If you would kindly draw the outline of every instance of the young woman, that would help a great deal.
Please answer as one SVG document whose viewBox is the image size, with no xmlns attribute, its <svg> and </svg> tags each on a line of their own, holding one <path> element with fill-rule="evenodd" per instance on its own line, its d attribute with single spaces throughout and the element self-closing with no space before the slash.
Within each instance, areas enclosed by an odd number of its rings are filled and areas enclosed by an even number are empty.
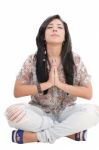
<svg viewBox="0 0 99 150">
<path fill-rule="evenodd" d="M 76 140 L 80 140 L 80 133 L 84 134 L 88 128 L 89 128 L 97 124 L 99 120 L 99 106 L 88 104 L 76 104 L 75 102 L 78 97 L 88 100 L 92 99 L 92 87 L 89 74 L 87 72 L 86 68 L 81 59 L 79 55 L 72 52 L 71 40 L 67 24 L 61 19 L 59 15 L 55 15 L 46 19 L 42 24 L 40 28 L 36 39 L 37 45 L 37 53 L 34 55 L 30 55 L 25 62 L 23 66 L 16 79 L 14 90 L 15 97 L 31 96 L 31 100 L 28 105 L 26 102 L 25 104 L 21 103 L 10 106 L 6 111 L 6 115 L 9 125 L 17 129 L 12 132 L 12 141 L 18 143 L 35 142 L 39 141 L 42 142 L 46 142 L 53 143 L 57 139 L 61 137 L 67 136 L 71 137 L 72 134 L 76 135 Z"/>
</svg>

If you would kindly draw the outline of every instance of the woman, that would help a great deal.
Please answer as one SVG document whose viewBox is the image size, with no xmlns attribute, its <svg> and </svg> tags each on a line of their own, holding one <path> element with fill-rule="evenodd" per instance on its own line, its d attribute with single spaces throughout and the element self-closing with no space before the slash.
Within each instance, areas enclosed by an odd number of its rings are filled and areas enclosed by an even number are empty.
<svg viewBox="0 0 99 150">
<path fill-rule="evenodd" d="M 86 68 L 83 63 L 79 55 L 75 54 L 72 50 L 71 41 L 69 33 L 67 24 L 61 19 L 59 15 L 55 15 L 46 19 L 42 24 L 40 28 L 36 39 L 37 45 L 37 53 L 34 55 L 30 55 L 25 62 L 22 68 L 17 77 L 15 84 L 14 93 L 15 97 L 31 96 L 31 101 L 27 104 L 20 103 L 11 106 L 6 110 L 6 114 L 8 122 L 10 126 L 19 129 L 12 132 L 12 141 L 18 143 L 35 142 L 39 141 L 42 142 L 46 142 L 53 143 L 57 139 L 61 137 L 68 136 L 72 135 L 72 134 L 76 135 L 82 131 L 85 133 L 87 129 L 95 125 L 99 120 L 99 107 L 94 105 L 88 104 L 76 104 L 75 102 L 78 96 L 89 101 L 92 97 L 92 87 L 90 77 L 87 72 Z"/>
</svg>

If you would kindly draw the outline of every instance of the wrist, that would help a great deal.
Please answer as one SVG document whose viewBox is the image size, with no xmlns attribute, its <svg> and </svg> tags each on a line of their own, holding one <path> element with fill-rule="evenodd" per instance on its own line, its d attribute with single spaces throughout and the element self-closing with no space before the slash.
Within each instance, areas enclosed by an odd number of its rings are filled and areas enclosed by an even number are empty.
<svg viewBox="0 0 99 150">
<path fill-rule="evenodd" d="M 38 84 L 37 83 L 37 87 L 38 93 L 40 93 L 52 87 L 52 84 L 51 83 L 47 81 L 47 82 L 42 83 Z"/>
<path fill-rule="evenodd" d="M 69 85 L 66 83 L 64 83 L 60 82 L 58 88 L 59 88 L 67 93 L 68 96 L 69 90 Z"/>
<path fill-rule="evenodd" d="M 59 82 L 55 83 L 55 86 L 59 88 L 61 87 L 62 83 L 63 82 L 57 81 Z"/>
<path fill-rule="evenodd" d="M 47 83 L 48 88 L 50 88 L 54 85 L 49 81 L 45 82 Z"/>
<path fill-rule="evenodd" d="M 35 86 L 37 86 L 37 89 L 38 93 L 42 93 L 41 85 L 39 83 Z"/>
</svg>

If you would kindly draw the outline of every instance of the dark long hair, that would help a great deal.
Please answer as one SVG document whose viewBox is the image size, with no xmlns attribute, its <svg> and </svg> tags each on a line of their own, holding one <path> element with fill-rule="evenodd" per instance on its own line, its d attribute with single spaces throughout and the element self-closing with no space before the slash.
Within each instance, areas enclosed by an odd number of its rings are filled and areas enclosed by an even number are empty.
<svg viewBox="0 0 99 150">
<path fill-rule="evenodd" d="M 65 78 L 65 82 L 68 84 L 73 85 L 74 71 L 74 63 L 72 49 L 71 39 L 70 36 L 67 24 L 63 21 L 59 15 L 55 15 L 53 16 L 52 16 L 48 18 L 44 21 L 39 29 L 36 39 L 37 49 L 38 47 L 36 57 L 36 69 L 37 79 L 39 83 L 42 83 L 47 81 L 49 77 L 48 73 L 47 64 L 48 57 L 47 54 L 45 39 L 45 31 L 47 26 L 52 20 L 57 19 L 58 19 L 63 23 L 65 31 L 65 40 L 62 46 L 61 55 L 61 57 L 63 68 Z M 48 90 L 46 90 L 45 89 L 44 94 L 46 94 Z"/>
</svg>

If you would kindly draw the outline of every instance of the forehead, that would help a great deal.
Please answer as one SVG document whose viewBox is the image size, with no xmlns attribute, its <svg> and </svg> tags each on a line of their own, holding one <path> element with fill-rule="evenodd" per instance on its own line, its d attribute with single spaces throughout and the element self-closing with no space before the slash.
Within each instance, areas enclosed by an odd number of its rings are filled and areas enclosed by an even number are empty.
<svg viewBox="0 0 99 150">
<path fill-rule="evenodd" d="M 56 24 L 57 25 L 62 25 L 63 27 L 63 22 L 61 20 L 57 19 L 53 19 L 48 25 L 52 25 Z"/>
</svg>

